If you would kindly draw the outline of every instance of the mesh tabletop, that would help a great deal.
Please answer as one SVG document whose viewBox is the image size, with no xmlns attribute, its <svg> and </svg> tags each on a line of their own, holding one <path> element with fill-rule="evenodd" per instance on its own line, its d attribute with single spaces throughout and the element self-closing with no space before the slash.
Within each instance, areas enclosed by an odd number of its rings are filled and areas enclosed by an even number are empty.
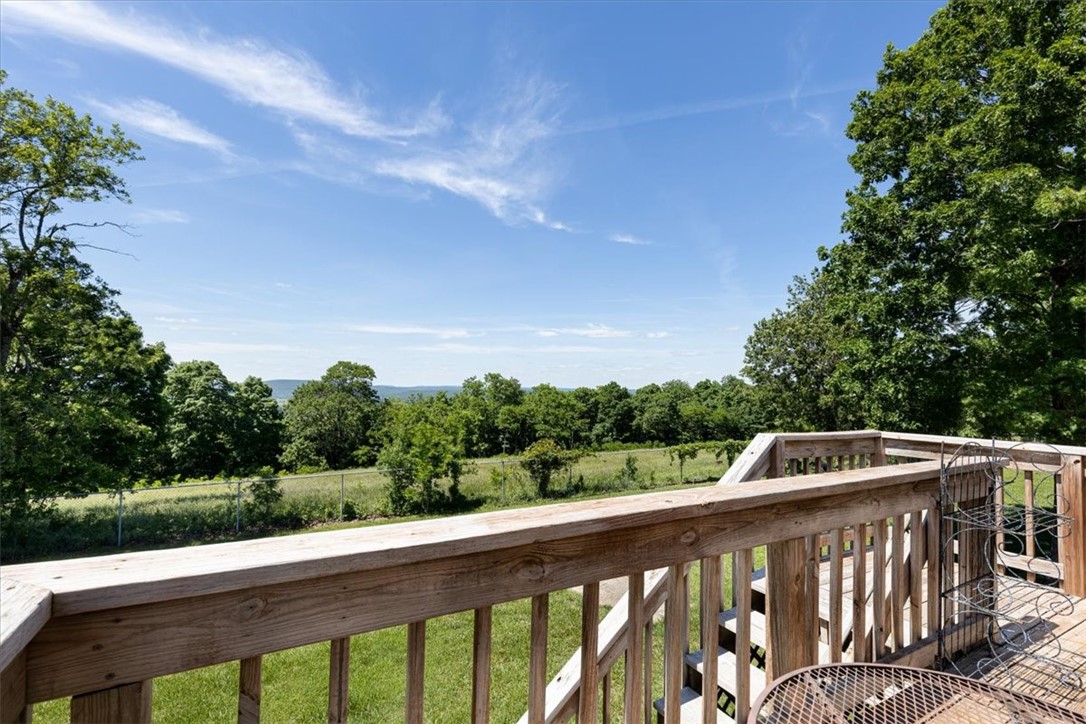
<svg viewBox="0 0 1086 724">
<path fill-rule="evenodd" d="M 751 711 L 748 724 L 800 723 L 805 724 L 906 724 L 914 722 L 942 722 L 957 724 L 1068 722 L 1086 724 L 1086 716 L 1034 697 L 952 674 L 908 667 L 876 664 L 830 664 L 800 669 L 777 680 L 760 695 Z"/>
</svg>

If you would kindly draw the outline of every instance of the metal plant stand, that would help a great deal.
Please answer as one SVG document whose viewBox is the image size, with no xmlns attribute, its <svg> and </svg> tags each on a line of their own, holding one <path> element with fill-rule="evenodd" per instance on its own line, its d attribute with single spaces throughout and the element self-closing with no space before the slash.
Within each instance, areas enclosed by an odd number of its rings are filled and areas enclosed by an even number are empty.
<svg viewBox="0 0 1086 724">
<path fill-rule="evenodd" d="M 970 443 L 943 460 L 941 476 L 941 509 L 939 662 L 942 668 L 969 677 L 988 677 L 997 672 L 1006 674 L 1013 687 L 1016 672 L 1030 669 L 1032 685 L 1039 680 L 1055 694 L 1063 687 L 1081 690 L 1084 684 L 1079 666 L 1066 664 L 1068 657 L 1081 658 L 1064 652 L 1049 620 L 1074 613 L 1075 600 L 1058 588 L 1059 569 L 1056 561 L 1059 539 L 1069 535 L 1073 520 L 1061 512 L 1068 510 L 1059 488 L 1060 456 L 1054 449 L 1040 457 L 1015 448 L 1004 452 Z M 970 656 L 966 665 L 960 655 L 979 646 L 987 646 L 990 656 Z"/>
</svg>

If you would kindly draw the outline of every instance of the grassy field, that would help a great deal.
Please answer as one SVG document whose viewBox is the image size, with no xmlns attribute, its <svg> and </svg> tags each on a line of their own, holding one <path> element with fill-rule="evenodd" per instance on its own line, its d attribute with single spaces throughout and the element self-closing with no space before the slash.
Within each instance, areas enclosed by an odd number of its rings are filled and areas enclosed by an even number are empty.
<svg viewBox="0 0 1086 724">
<path fill-rule="evenodd" d="M 387 517 L 386 491 L 387 477 L 375 468 L 280 478 L 277 485 L 283 499 L 269 504 L 260 504 L 259 483 L 230 481 L 139 488 L 123 491 L 123 500 L 115 493 L 59 500 L 57 515 L 42 524 L 29 527 L 22 541 L 4 541 L 3 562 L 25 561 L 76 553 L 116 552 L 118 541 L 118 517 L 121 522 L 120 540 L 126 549 L 263 535 L 276 530 L 295 530 L 339 521 L 372 520 Z M 681 484 L 678 461 L 672 461 L 665 449 L 594 453 L 557 474 L 551 485 L 551 500 L 576 499 L 629 492 L 663 489 Z M 472 460 L 460 484 L 466 502 L 461 511 L 498 509 L 523 505 L 539 500 L 533 483 L 515 459 Z M 727 462 L 703 451 L 696 459 L 687 461 L 682 471 L 684 484 L 716 481 L 727 470 Z"/>
<path fill-rule="evenodd" d="M 351 722 L 389 722 L 403 719 L 406 661 L 406 630 L 404 626 L 353 636 L 351 646 L 349 713 Z M 427 625 L 425 721 L 437 724 L 457 724 L 470 720 L 471 669 L 473 618 L 469 611 L 430 620 Z M 262 707 L 262 720 L 272 722 L 321 722 L 326 720 L 329 644 L 323 643 L 269 654 L 264 657 Z M 165 724 L 225 724 L 236 721 L 238 663 L 232 662 L 155 679 L 153 720 Z M 531 603 L 527 599 L 494 606 L 492 666 L 492 722 L 515 722 L 526 708 Z M 548 648 L 548 677 L 553 677 L 580 644 L 580 595 L 569 590 L 551 594 Z M 35 706 L 34 721 L 49 724 L 68 720 L 68 700 L 57 700 Z M 663 621 L 654 624 L 654 698 L 662 697 Z M 613 671 L 613 711 L 622 712 L 623 661 L 619 660 Z M 690 639 L 695 650 L 700 622 L 696 603 L 691 607 Z M 696 601 L 700 578 L 696 565 L 690 572 L 691 598 Z M 725 600 L 730 597 L 730 557 L 724 557 Z M 765 556 L 757 550 L 756 565 L 762 565 Z"/>
</svg>

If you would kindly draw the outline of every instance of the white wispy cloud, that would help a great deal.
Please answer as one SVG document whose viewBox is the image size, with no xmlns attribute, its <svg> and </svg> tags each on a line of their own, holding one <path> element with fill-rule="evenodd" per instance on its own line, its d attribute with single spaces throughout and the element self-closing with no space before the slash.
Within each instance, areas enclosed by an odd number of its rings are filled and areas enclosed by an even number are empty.
<svg viewBox="0 0 1086 724">
<path fill-rule="evenodd" d="M 192 324 L 199 323 L 199 318 L 189 317 L 182 318 L 162 316 L 156 316 L 153 321 L 170 324 Z"/>
<path fill-rule="evenodd" d="M 165 104 L 146 98 L 120 100 L 112 103 L 93 99 L 86 100 L 90 105 L 113 120 L 122 123 L 128 128 L 134 128 L 176 142 L 196 145 L 213 151 L 224 156 L 232 156 L 230 143 L 225 139 L 203 128 L 194 122 L 184 117 L 175 109 Z"/>
<path fill-rule="evenodd" d="M 434 353 L 473 354 L 485 355 L 502 354 L 586 354 L 615 352 L 616 350 L 596 346 L 584 345 L 477 345 L 462 343 L 444 343 L 435 345 L 412 347 L 409 351 Z"/>
<path fill-rule="evenodd" d="M 477 202 L 498 218 L 509 223 L 531 222 L 554 230 L 572 232 L 572 227 L 549 216 L 540 204 L 552 180 L 543 150 L 547 140 L 553 135 L 560 108 L 560 86 L 536 77 L 518 79 L 507 89 L 504 100 L 495 107 L 492 117 L 469 124 L 466 136 L 444 148 L 434 147 L 405 153 L 379 161 L 375 167 L 376 173 L 412 184 L 430 186 Z"/>
<path fill-rule="evenodd" d="M 548 328 L 541 329 L 536 333 L 540 336 L 551 337 L 565 335 L 597 339 L 607 339 L 630 338 L 635 336 L 634 332 L 626 330 L 615 329 L 606 325 L 590 323 L 582 327 Z"/>
<path fill-rule="evenodd" d="M 173 223 L 187 223 L 191 220 L 187 213 L 178 210 L 166 209 L 143 209 L 135 212 L 132 217 L 133 222 L 140 224 Z"/>
<path fill-rule="evenodd" d="M 290 117 L 320 123 L 355 137 L 394 140 L 431 133 L 448 122 L 436 101 L 406 123 L 387 123 L 358 97 L 341 92 L 317 63 L 297 49 L 281 49 L 255 38 L 218 38 L 204 28 L 190 34 L 133 11 L 121 12 L 97 3 L 53 0 L 46 2 L 5 3 L 4 33 L 30 32 L 64 38 L 73 42 L 123 50 L 172 66 L 218 86 L 238 100 L 280 112 Z"/>
<path fill-rule="evenodd" d="M 608 236 L 608 240 L 617 243 L 629 245 L 651 245 L 652 242 L 635 236 L 631 234 L 623 233 L 614 233 Z"/>
<path fill-rule="evenodd" d="M 349 325 L 348 330 L 355 332 L 386 335 L 415 335 L 432 336 L 442 339 L 464 338 L 478 335 L 466 329 L 460 328 L 446 328 L 403 325 Z"/>
</svg>

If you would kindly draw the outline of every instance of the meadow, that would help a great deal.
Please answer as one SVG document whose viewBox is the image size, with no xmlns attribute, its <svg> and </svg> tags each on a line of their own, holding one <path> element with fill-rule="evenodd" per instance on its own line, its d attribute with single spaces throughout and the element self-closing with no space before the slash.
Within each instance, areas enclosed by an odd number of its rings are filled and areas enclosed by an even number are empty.
<svg viewBox="0 0 1086 724">
<path fill-rule="evenodd" d="M 133 549 L 232 539 L 360 520 L 376 521 L 389 518 L 386 488 L 389 478 L 378 469 L 368 468 L 277 478 L 273 481 L 241 480 L 147 486 L 56 501 L 55 513 L 14 533 L 6 531 L 2 555 L 4 564 L 77 554 L 101 554 Z M 477 459 L 469 463 L 459 485 L 463 500 L 455 510 L 432 510 L 432 514 L 492 510 L 529 504 L 661 489 L 681 485 L 716 482 L 728 468 L 727 458 L 705 451 L 683 464 L 681 479 L 679 461 L 671 457 L 666 448 L 593 453 L 556 474 L 548 498 L 541 502 L 534 484 L 515 458 Z"/>
</svg>

